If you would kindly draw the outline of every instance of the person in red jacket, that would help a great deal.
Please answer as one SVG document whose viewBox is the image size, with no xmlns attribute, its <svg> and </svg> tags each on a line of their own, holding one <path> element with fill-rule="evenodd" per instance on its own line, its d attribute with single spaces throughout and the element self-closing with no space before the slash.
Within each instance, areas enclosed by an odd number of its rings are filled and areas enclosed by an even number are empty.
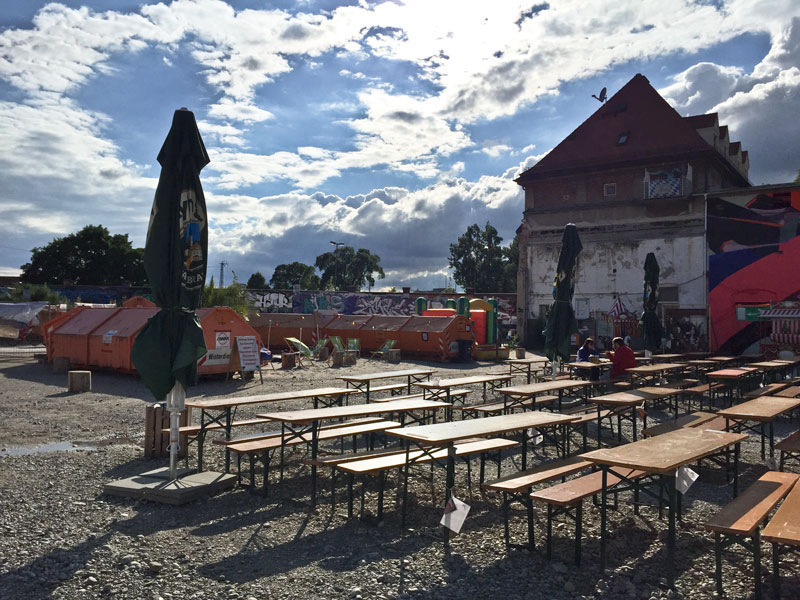
<svg viewBox="0 0 800 600">
<path fill-rule="evenodd" d="M 612 367 L 609 375 L 611 379 L 622 377 L 628 369 L 636 366 L 636 361 L 635 356 L 631 348 L 625 344 L 624 340 L 620 337 L 617 337 L 612 340 L 614 350 L 606 353 L 606 356 L 612 361 Z"/>
</svg>

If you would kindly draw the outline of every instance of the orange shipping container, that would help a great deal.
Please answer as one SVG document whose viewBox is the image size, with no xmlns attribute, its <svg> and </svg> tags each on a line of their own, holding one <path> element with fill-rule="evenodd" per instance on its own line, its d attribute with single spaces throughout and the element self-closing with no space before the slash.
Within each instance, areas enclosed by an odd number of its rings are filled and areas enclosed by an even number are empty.
<svg viewBox="0 0 800 600">
<path fill-rule="evenodd" d="M 56 357 L 67 357 L 73 366 L 105 368 L 126 372 L 135 372 L 135 368 L 130 359 L 130 354 L 135 338 L 144 326 L 149 318 L 158 312 L 159 308 L 101 308 L 79 307 L 49 325 L 46 341 L 49 361 Z M 238 313 L 227 307 L 198 308 L 197 313 L 203 332 L 208 352 L 198 363 L 198 372 L 202 375 L 227 372 L 235 338 L 241 336 L 254 336 L 260 345 L 260 336 Z"/>
</svg>

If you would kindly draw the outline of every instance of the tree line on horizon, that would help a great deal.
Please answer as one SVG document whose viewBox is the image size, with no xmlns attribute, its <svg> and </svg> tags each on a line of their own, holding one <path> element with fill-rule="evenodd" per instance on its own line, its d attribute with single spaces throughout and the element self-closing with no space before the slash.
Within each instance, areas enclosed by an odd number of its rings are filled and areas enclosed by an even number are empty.
<svg viewBox="0 0 800 600">
<path fill-rule="evenodd" d="M 87 225 L 78 232 L 55 238 L 48 244 L 31 249 L 31 261 L 21 266 L 23 284 L 42 286 L 59 285 L 68 280 L 77 285 L 117 285 L 146 286 L 148 282 L 143 264 L 144 248 L 134 248 L 126 233 L 113 235 L 103 225 Z M 276 265 L 269 282 L 259 270 L 250 276 L 245 286 L 249 289 L 289 289 L 297 285 L 304 290 L 361 289 L 364 285 L 374 286 L 376 279 L 386 278 L 379 256 L 364 248 L 337 245 L 334 250 L 317 256 L 314 265 L 297 262 Z M 488 221 L 483 229 L 473 223 L 449 248 L 448 264 L 454 271 L 453 279 L 460 287 L 478 292 L 515 292 L 518 260 L 518 235 L 505 247 L 497 231 Z M 205 295 L 215 295 L 211 290 L 215 289 L 212 276 L 210 285 L 205 286 Z M 234 283 L 238 286 L 234 272 Z"/>
</svg>

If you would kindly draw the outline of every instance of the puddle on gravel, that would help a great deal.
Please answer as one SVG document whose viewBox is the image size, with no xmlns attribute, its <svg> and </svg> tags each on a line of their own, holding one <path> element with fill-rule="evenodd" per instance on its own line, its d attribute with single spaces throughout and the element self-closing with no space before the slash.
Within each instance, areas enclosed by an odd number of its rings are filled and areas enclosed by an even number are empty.
<svg viewBox="0 0 800 600">
<path fill-rule="evenodd" d="M 92 442 L 71 442 L 57 442 L 45 444 L 34 447 L 17 447 L 0 449 L 0 457 L 7 456 L 19 456 L 39 454 L 49 452 L 73 451 L 80 450 L 96 450 L 99 444 Z"/>
</svg>

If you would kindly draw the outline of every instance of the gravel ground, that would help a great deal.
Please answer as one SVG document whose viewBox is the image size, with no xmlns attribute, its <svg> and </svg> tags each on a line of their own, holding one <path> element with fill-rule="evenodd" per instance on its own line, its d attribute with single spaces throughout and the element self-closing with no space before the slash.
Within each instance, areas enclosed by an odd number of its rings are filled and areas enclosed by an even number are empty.
<svg viewBox="0 0 800 600">
<path fill-rule="evenodd" d="M 556 525 L 553 562 L 544 558 L 544 510 L 537 508 L 537 551 L 505 549 L 498 496 L 482 496 L 475 481 L 470 490 L 463 467 L 457 471 L 456 491 L 472 508 L 462 533 L 454 538 L 446 554 L 438 524 L 444 495 L 443 472 L 426 470 L 411 480 L 409 517 L 404 531 L 394 505 L 394 480 L 389 481 L 384 522 L 347 520 L 345 490 L 340 486 L 337 506 L 331 510 L 327 473 L 323 473 L 321 503 L 315 511 L 308 511 L 309 477 L 296 452 L 282 484 L 274 480 L 268 499 L 240 487 L 180 508 L 102 495 L 105 482 L 165 465 L 165 461 L 143 459 L 144 407 L 150 395 L 135 377 L 94 372 L 92 393 L 66 394 L 66 375 L 53 375 L 47 366 L 25 358 L 0 362 L 0 449 L 7 455 L 0 455 L 0 598 L 145 598 L 219 598 L 247 600 L 273 598 L 541 598 L 713 598 L 713 539 L 701 529 L 705 520 L 730 498 L 731 490 L 718 470 L 706 469 L 684 499 L 685 514 L 678 531 L 676 590 L 668 590 L 664 579 L 666 526 L 657 509 L 645 507 L 635 516 L 625 494 L 618 510 L 609 513 L 609 569 L 603 578 L 596 567 L 599 548 L 599 512 L 587 502 L 584 512 L 583 564 L 579 569 L 572 564 L 572 525 Z M 384 370 L 385 364 L 361 359 L 357 366 L 333 370 L 322 364 L 295 371 L 265 370 L 263 386 L 257 382 L 205 380 L 188 392 L 193 397 L 250 394 L 333 385 L 338 374 Z M 726 552 L 723 577 L 729 598 L 751 598 L 753 585 L 750 554 L 740 549 Z M 755 437 L 743 445 L 740 483 L 746 485 L 766 470 Z M 789 556 L 782 563 L 784 598 L 800 598 L 797 557 Z M 430 364 L 443 377 L 502 370 L 496 364 Z M 14 450 L 57 442 L 78 444 L 70 450 L 17 455 Z M 512 534 L 520 542 L 525 539 L 524 511 L 513 511 Z M 223 454 L 207 442 L 207 468 L 223 469 Z M 768 595 L 772 553 L 765 543 L 762 563 Z M 779 439 L 797 426 L 784 420 L 775 427 Z M 504 473 L 518 467 L 518 454 L 504 459 Z M 366 499 L 367 510 L 375 510 L 377 494 L 370 490 Z M 286 403 L 270 409 L 302 408 L 302 403 Z M 555 456 L 552 448 L 538 451 L 540 458 Z M 410 368 L 421 364 L 407 362 L 390 368 Z"/>
</svg>

